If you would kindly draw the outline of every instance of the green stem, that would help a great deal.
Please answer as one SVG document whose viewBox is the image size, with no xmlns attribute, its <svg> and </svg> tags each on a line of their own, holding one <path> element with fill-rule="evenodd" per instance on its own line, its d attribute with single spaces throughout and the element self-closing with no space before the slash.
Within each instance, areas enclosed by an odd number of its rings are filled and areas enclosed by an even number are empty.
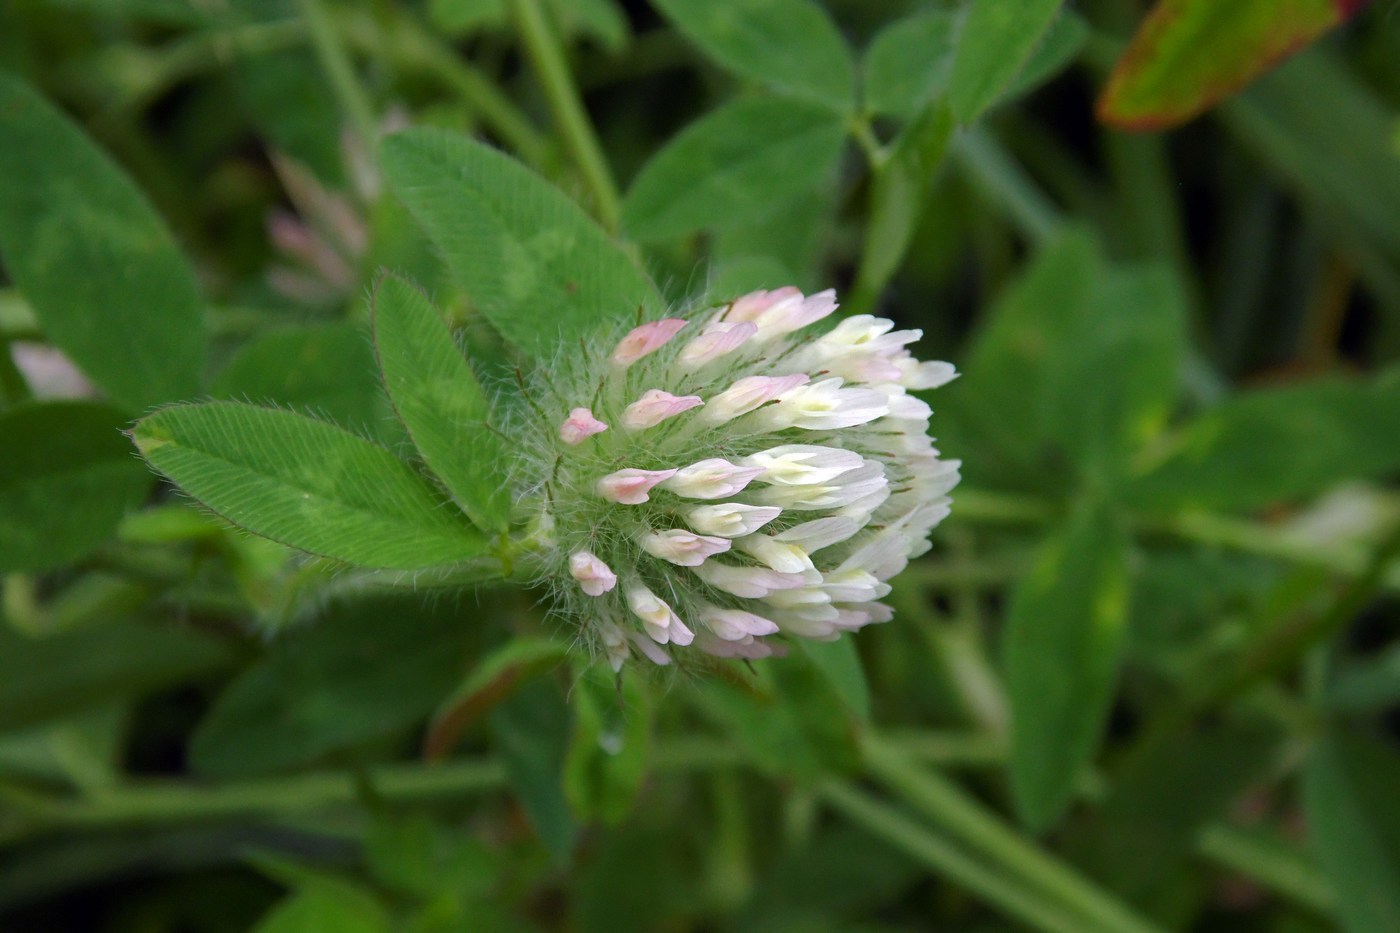
<svg viewBox="0 0 1400 933">
<path fill-rule="evenodd" d="M 868 738 L 863 749 L 866 765 L 874 776 L 943 829 L 957 837 L 1005 873 L 1021 879 L 1094 923 L 1093 929 L 1131 933 L 1157 933 L 1158 928 L 1135 914 L 1131 909 L 1019 835 L 948 780 L 913 763 L 906 754 L 877 739 Z"/>
<path fill-rule="evenodd" d="M 122 93 L 103 109 L 96 119 L 101 125 L 111 125 L 130 119 L 178 85 L 200 74 L 227 68 L 233 56 L 250 56 L 305 45 L 307 38 L 306 25 L 298 20 L 279 20 L 270 22 L 247 23 L 198 31 L 173 41 L 143 57 L 140 69 L 132 69 L 137 79 L 127 84 Z M 112 50 L 124 48 L 114 44 Z"/>
<path fill-rule="evenodd" d="M 850 123 L 850 129 L 852 136 L 865 155 L 870 169 L 874 173 L 878 173 L 883 167 L 887 159 L 888 154 L 873 131 L 868 118 L 862 117 L 853 117 Z"/>
<path fill-rule="evenodd" d="M 598 218 L 609 231 L 616 231 L 620 217 L 620 197 L 591 121 L 586 112 L 579 92 L 564 57 L 563 50 L 547 21 L 539 0 L 512 0 L 511 5 L 521 37 L 541 84 L 567 151 L 579 169 L 590 192 Z"/>
<path fill-rule="evenodd" d="M 973 126 L 963 131 L 953 148 L 952 154 L 969 179 L 992 200 L 1001 205 L 1013 221 L 1032 242 L 1042 242 L 1048 239 L 1061 225 L 1060 212 L 997 141 L 985 129 Z"/>
<path fill-rule="evenodd" d="M 1194 512 L 1168 517 L 1142 517 L 1134 523 L 1140 532 L 1165 535 L 1182 540 L 1320 568 L 1353 578 L 1367 574 L 1370 561 L 1365 549 L 1354 546 L 1332 545 L 1322 546 L 1299 540 L 1273 527 L 1251 520 L 1213 513 Z M 975 524 L 1038 527 L 1054 519 L 1060 512 L 1055 503 L 1036 497 L 970 489 L 955 494 L 953 520 Z M 1379 587 L 1389 590 L 1400 590 L 1400 574 L 1385 566 L 1379 572 Z"/>
<path fill-rule="evenodd" d="M 887 730 L 882 733 L 882 741 L 896 747 L 909 756 L 928 763 L 943 766 L 994 766 L 1004 764 L 1008 755 L 1007 743 L 1002 736 L 980 732 L 932 732 L 917 730 Z"/>
<path fill-rule="evenodd" d="M 856 118 L 852 123 L 852 133 L 865 150 L 870 164 L 869 202 L 864 239 L 854 287 L 847 306 L 863 310 L 874 310 L 885 287 L 901 266 L 920 218 L 932 181 L 945 157 L 955 128 L 951 112 L 942 105 L 930 105 L 918 113 L 889 145 L 882 147 L 864 118 Z"/>
<path fill-rule="evenodd" d="M 1054 503 L 1044 499 L 1016 494 L 1001 493 L 969 488 L 957 491 L 954 503 L 953 519 L 980 524 L 1029 526 L 1039 526 L 1054 519 L 1060 513 Z"/>
<path fill-rule="evenodd" d="M 346 115 L 368 151 L 375 152 L 378 136 L 378 125 L 373 104 L 355 75 L 353 64 L 335 22 L 321 0 L 298 0 L 301 17 L 305 21 L 314 50 Z"/>
<path fill-rule="evenodd" d="M 1400 527 L 1396 527 L 1375 551 L 1364 570 L 1325 612 L 1315 613 L 1306 612 L 1291 619 L 1280 626 L 1266 630 L 1245 652 L 1235 669 L 1201 691 L 1190 705 L 1194 711 L 1204 711 L 1296 666 L 1307 652 L 1331 637 L 1356 618 L 1358 614 L 1375 596 L 1385 583 L 1388 571 L 1400 556 Z"/>
<path fill-rule="evenodd" d="M 288 815 L 352 805 L 360 798 L 360 787 L 355 775 L 345 772 L 274 778 L 211 786 L 152 781 L 115 788 L 82 800 L 56 802 L 52 800 L 16 797 L 13 792 L 7 795 L 10 803 L 46 824 L 71 828 Z M 504 785 L 506 777 L 503 764 L 492 760 L 454 762 L 431 768 L 414 765 L 395 765 L 372 770 L 371 778 L 377 791 L 387 799 L 419 802 L 443 799 L 459 799 L 462 795 L 496 789 Z"/>
<path fill-rule="evenodd" d="M 1335 907 L 1335 895 L 1328 883 L 1312 866 L 1295 851 L 1276 842 L 1262 838 L 1259 834 L 1217 824 L 1203 830 L 1197 840 L 1197 849 L 1204 856 L 1219 865 L 1258 881 L 1284 896 L 1328 916 Z"/>
<path fill-rule="evenodd" d="M 58 798 L 13 788 L 0 788 L 0 796 L 40 827 L 88 827 L 239 818 L 308 812 L 354 805 L 360 796 L 360 784 L 353 775 L 341 772 L 320 772 L 303 775 L 214 784 L 172 780 L 136 781 L 110 788 L 85 798 Z M 492 759 L 454 760 L 437 765 L 398 764 L 369 769 L 368 778 L 378 795 L 389 801 L 421 803 L 458 800 L 466 794 L 490 791 L 505 785 L 504 766 Z M 727 741 L 704 736 L 672 738 L 657 748 L 651 762 L 658 773 L 682 773 L 743 768 L 750 763 L 744 752 Z M 915 757 L 941 764 L 986 764 L 1003 756 L 982 737 L 970 734 L 906 732 L 889 739 Z M 7 608 L 16 608 L 26 579 L 14 575 L 6 579 Z"/>
<path fill-rule="evenodd" d="M 547 164 L 550 151 L 549 141 L 510 98 L 499 90 L 494 82 L 460 57 L 456 51 L 439 39 L 420 23 L 406 14 L 401 14 L 394 19 L 395 31 L 387 45 L 394 56 L 398 67 L 422 71 L 438 80 L 505 145 L 528 164 L 540 169 Z M 379 47 L 383 39 L 380 25 L 366 16 L 351 20 L 346 36 L 362 51 L 371 51 Z"/>
<path fill-rule="evenodd" d="M 1084 920 L 1061 905 L 1046 900 L 1043 896 L 1009 880 L 1004 872 L 982 864 L 946 840 L 917 825 L 907 814 L 882 803 L 846 784 L 833 782 L 823 786 L 820 793 L 831 807 L 873 834 L 909 854 L 937 874 L 945 876 L 980 896 L 990 904 L 1036 928 L 1054 933 L 1085 933 Z"/>
<path fill-rule="evenodd" d="M 1322 548 L 1297 540 L 1259 523 L 1216 514 L 1195 512 L 1181 514 L 1164 519 L 1143 521 L 1140 526 L 1143 530 L 1163 532 L 1178 538 L 1327 569 L 1349 576 L 1356 576 L 1366 571 L 1367 554 L 1361 548 L 1332 545 Z"/>
</svg>

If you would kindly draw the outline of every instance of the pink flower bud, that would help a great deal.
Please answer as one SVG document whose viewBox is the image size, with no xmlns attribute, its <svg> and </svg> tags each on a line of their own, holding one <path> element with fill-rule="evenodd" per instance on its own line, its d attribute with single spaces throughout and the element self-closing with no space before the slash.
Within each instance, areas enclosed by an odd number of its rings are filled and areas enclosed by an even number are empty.
<svg viewBox="0 0 1400 933">
<path fill-rule="evenodd" d="M 735 300 L 725 312 L 724 319 L 730 322 L 752 322 L 769 309 L 785 302 L 802 302 L 802 292 L 794 286 L 785 286 L 771 291 L 761 289 L 749 293 Z"/>
<path fill-rule="evenodd" d="M 639 430 L 651 427 L 667 419 L 690 409 L 703 405 L 704 401 L 698 395 L 678 396 L 659 389 L 651 389 L 644 393 L 640 400 L 629 405 L 623 413 L 623 424 L 631 430 Z"/>
<path fill-rule="evenodd" d="M 596 418 L 588 408 L 579 407 L 571 410 L 569 416 L 560 427 L 559 436 L 566 444 L 577 445 L 588 437 L 606 430 L 609 426 Z"/>
<path fill-rule="evenodd" d="M 634 329 L 620 341 L 610 357 L 613 363 L 625 367 L 646 356 L 662 346 L 678 333 L 688 323 L 682 318 L 668 318 L 643 324 Z"/>
<path fill-rule="evenodd" d="M 573 553 L 569 560 L 569 569 L 571 574 L 579 583 L 584 592 L 591 596 L 599 596 L 613 589 L 617 581 L 617 577 L 605 563 L 589 551 L 581 550 Z"/>
<path fill-rule="evenodd" d="M 635 505 L 649 501 L 649 493 L 656 485 L 676 475 L 677 469 L 653 471 L 630 468 L 626 468 L 607 475 L 597 481 L 596 488 L 598 494 L 607 499 L 623 504 Z"/>
<path fill-rule="evenodd" d="M 778 377 L 754 376 L 740 378 L 725 390 L 711 399 L 703 416 L 704 420 L 714 424 L 724 423 L 753 410 L 783 394 L 807 383 L 810 378 L 805 374 L 798 373 Z"/>
<path fill-rule="evenodd" d="M 687 368 L 694 369 L 719 358 L 737 349 L 758 333 L 758 326 L 752 322 L 746 321 L 716 322 L 706 325 L 700 336 L 693 339 L 682 349 L 678 357 L 678 362 Z"/>
</svg>

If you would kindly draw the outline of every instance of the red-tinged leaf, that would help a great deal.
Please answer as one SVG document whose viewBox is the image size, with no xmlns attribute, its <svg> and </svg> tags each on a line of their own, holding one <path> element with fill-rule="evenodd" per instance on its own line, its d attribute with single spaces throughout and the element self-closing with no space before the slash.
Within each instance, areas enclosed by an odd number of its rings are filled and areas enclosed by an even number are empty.
<svg viewBox="0 0 1400 933">
<path fill-rule="evenodd" d="M 487 656 L 469 675 L 458 688 L 438 709 L 433 718 L 424 741 L 423 756 L 429 762 L 440 761 L 452 751 L 467 728 L 510 696 L 524 680 L 560 664 L 565 656 L 565 649 L 559 643 L 542 639 L 521 638 L 510 642 Z"/>
<path fill-rule="evenodd" d="M 1160 0 L 1143 22 L 1114 69 L 1096 107 L 1100 121 L 1127 130 L 1163 129 L 1183 123 L 1245 85 L 1279 61 L 1301 49 L 1366 5 L 1364 0 Z"/>
</svg>

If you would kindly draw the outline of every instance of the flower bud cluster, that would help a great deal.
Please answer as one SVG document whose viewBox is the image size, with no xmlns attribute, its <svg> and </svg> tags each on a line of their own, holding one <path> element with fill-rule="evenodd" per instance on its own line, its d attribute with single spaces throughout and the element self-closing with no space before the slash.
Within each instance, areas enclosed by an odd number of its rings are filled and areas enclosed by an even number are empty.
<svg viewBox="0 0 1400 933">
<path fill-rule="evenodd" d="M 928 433 L 931 409 L 908 391 L 935 388 L 956 377 L 949 363 L 917 361 L 906 347 L 922 335 L 869 315 L 853 315 L 820 334 L 812 331 L 838 307 L 832 290 L 805 296 L 794 287 L 751 293 L 717 309 L 644 323 L 599 345 L 584 344 L 542 371 L 531 389 L 527 497 L 539 514 L 542 574 L 616 670 L 636 654 L 662 665 L 691 649 L 719 657 L 758 658 L 782 651 L 783 638 L 836 639 L 841 633 L 891 618 L 888 580 L 928 547 L 928 532 L 949 513 L 949 492 L 959 480 L 959 461 L 941 459 Z"/>
</svg>

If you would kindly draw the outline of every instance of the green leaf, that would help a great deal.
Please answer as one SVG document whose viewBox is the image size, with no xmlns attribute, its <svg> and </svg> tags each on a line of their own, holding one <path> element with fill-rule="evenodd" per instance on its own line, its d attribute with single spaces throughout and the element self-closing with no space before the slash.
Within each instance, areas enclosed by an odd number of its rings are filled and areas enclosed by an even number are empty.
<svg viewBox="0 0 1400 933">
<path fill-rule="evenodd" d="M 1128 540 L 1115 517 L 1100 507 L 1083 506 L 1072 516 L 1068 524 L 1041 545 L 1031 573 L 1014 591 L 1008 613 L 1004 646 L 1007 690 L 1012 712 L 1011 784 L 1015 803 L 1024 823 L 1040 831 L 1054 823 L 1069 802 L 1074 781 L 1095 750 L 1111 703 L 1126 626 L 1129 596 L 1127 569 Z"/>
<path fill-rule="evenodd" d="M 836 192 L 830 187 L 819 190 L 810 190 L 778 212 L 749 224 L 715 232 L 712 237 L 712 260 L 722 265 L 734 258 L 750 262 L 760 257 L 775 261 L 790 273 L 788 277 L 776 280 L 770 286 L 792 284 L 811 292 L 826 287 L 825 273 L 821 271 L 828 244 L 835 228 Z M 736 297 L 744 292 L 732 292 L 727 297 Z"/>
<path fill-rule="evenodd" d="M 631 31 L 626 14 L 614 0 L 552 0 L 551 9 L 564 35 L 589 37 L 595 39 L 609 53 L 616 55 L 624 51 L 631 37 Z"/>
<path fill-rule="evenodd" d="M 369 892 L 351 884 L 326 880 L 318 882 L 284 899 L 259 920 L 252 933 L 325 933 L 333 930 L 337 933 L 389 933 L 394 928 L 387 913 Z"/>
<path fill-rule="evenodd" d="M 1400 644 L 1393 644 L 1378 653 L 1358 660 L 1340 670 L 1326 691 L 1325 704 L 1329 711 L 1350 713 L 1379 711 L 1400 704 Z"/>
<path fill-rule="evenodd" d="M 339 186 L 346 184 L 345 155 L 342 146 L 343 115 L 316 54 L 310 48 L 301 47 L 235 55 L 230 70 L 237 96 L 253 125 L 274 151 L 305 166 L 317 179 Z M 235 4 L 230 11 L 235 22 L 224 28 L 257 30 L 286 19 L 253 14 L 254 3 L 245 8 Z"/>
<path fill-rule="evenodd" d="M 120 432 L 126 419 L 113 408 L 89 402 L 51 402 L 27 404 L 0 413 L 0 523 L 0 572 L 46 570 L 81 557 L 113 535 L 124 515 L 138 506 L 153 482 L 150 473 L 135 459 Z"/>
<path fill-rule="evenodd" d="M 131 412 L 195 395 L 200 389 L 206 354 L 202 304 L 193 273 L 164 224 L 129 177 L 76 126 L 19 79 L 0 74 L 0 179 L 0 261 L 31 305 L 47 338 L 63 351 L 121 407 Z"/>
<path fill-rule="evenodd" d="M 853 106 L 854 68 L 849 47 L 825 10 L 809 0 L 728 0 L 722 4 L 706 0 L 654 0 L 655 6 L 713 61 L 742 77 L 762 82 L 788 95 L 816 101 L 847 113 Z"/>
<path fill-rule="evenodd" d="M 1107 486 L 1130 472 L 1129 456 L 1159 431 L 1175 403 L 1179 367 L 1185 344 L 1185 303 L 1179 283 L 1165 265 L 1113 266 L 1106 264 L 1093 238 L 1072 230 L 1047 246 L 995 306 L 966 364 L 966 376 L 948 388 L 941 414 L 948 447 L 967 451 L 969 479 L 981 485 L 1002 486 L 1062 494 L 1068 468 Z"/>
<path fill-rule="evenodd" d="M 1234 397 L 1194 419 L 1162 448 L 1125 492 L 1138 506 L 1166 512 L 1196 509 L 1245 510 L 1309 496 L 1348 479 L 1385 475 L 1400 467 L 1400 370 L 1368 380 L 1322 378 L 1287 388 L 1247 392 Z"/>
<path fill-rule="evenodd" d="M 703 712 L 729 733 L 732 742 L 742 747 L 754 766 L 769 775 L 811 784 L 855 768 L 859 758 L 854 739 L 854 715 L 828 675 L 804 655 L 795 654 L 779 663 L 754 665 L 755 674 L 739 683 L 715 679 L 700 685 L 695 695 Z"/>
<path fill-rule="evenodd" d="M 1097 106 L 1099 117 L 1107 123 L 1131 129 L 1161 129 L 1183 123 L 1241 87 L 1281 59 L 1303 47 L 1338 24 L 1365 4 L 1323 0 L 1233 0 L 1227 4 L 1208 0 L 1160 0 L 1142 23 L 1116 64 Z"/>
<path fill-rule="evenodd" d="M 1315 744 L 1304 775 L 1303 801 L 1313 849 L 1324 872 L 1337 892 L 1335 912 L 1344 930 L 1355 933 L 1400 929 L 1400 809 L 1396 808 L 1395 788 L 1400 785 L 1400 757 L 1393 743 L 1347 732 L 1335 724 L 1320 743 Z"/>
<path fill-rule="evenodd" d="M 733 257 L 719 262 L 712 270 L 707 294 L 719 298 L 730 296 L 739 296 L 758 289 L 772 289 L 783 284 L 791 284 L 797 281 L 796 275 L 779 260 L 769 256 L 759 256 Z"/>
<path fill-rule="evenodd" d="M 184 0 L 45 0 L 44 5 L 70 11 L 79 15 L 115 17 L 170 26 L 198 26 L 207 23 L 210 17 L 208 11 Z"/>
<path fill-rule="evenodd" d="M 686 127 L 644 165 L 628 192 L 623 207 L 623 227 L 641 240 L 659 240 L 706 228 L 719 229 L 743 224 L 780 210 L 784 203 L 828 181 L 847 134 L 842 118 L 827 109 L 795 101 L 770 98 L 742 98 L 721 107 Z"/>
<path fill-rule="evenodd" d="M 569 861 L 577 835 L 577 827 L 570 813 L 561 780 L 567 753 L 570 712 L 559 689 L 552 683 L 532 681 L 494 711 L 491 718 L 496 747 L 504 760 L 510 784 L 545 847 L 559 864 Z"/>
<path fill-rule="evenodd" d="M 621 822 L 631 811 L 647 769 L 651 748 L 651 711 L 639 678 L 628 677 L 618 682 L 604 665 L 593 664 L 576 678 L 570 699 L 575 712 L 574 726 L 564 767 L 564 793 L 575 814 L 586 821 L 596 819 L 611 824 Z"/>
<path fill-rule="evenodd" d="M 377 377 L 373 350 L 364 328 L 348 322 L 283 327 L 263 332 L 240 348 L 211 383 L 211 392 L 215 397 L 293 407 L 358 431 L 376 431 L 391 413 L 384 401 L 382 385 Z"/>
<path fill-rule="evenodd" d="M 1049 402 L 1043 412 L 1049 432 L 1081 469 L 1107 481 L 1116 477 L 1130 455 L 1161 431 L 1176 403 L 1179 370 L 1186 343 L 1186 299 L 1177 279 L 1165 263 L 1110 267 L 1097 276 L 1092 292 L 1068 331 L 1058 336 L 1057 359 L 1047 370 Z"/>
<path fill-rule="evenodd" d="M 383 143 L 382 162 L 387 179 L 439 249 L 450 272 L 466 290 L 475 307 L 512 343 L 532 354 L 547 354 L 555 346 L 588 334 L 599 325 L 634 316 L 639 307 L 659 311 L 662 302 L 651 282 L 577 205 L 508 156 L 465 137 L 442 130 L 423 128 L 392 135 Z"/>
<path fill-rule="evenodd" d="M 588 856 L 567 876 L 569 917 L 560 926 L 576 933 L 618 933 L 622 931 L 662 930 L 676 922 L 677 906 L 696 893 L 694 861 L 677 841 L 675 827 L 657 819 L 636 819 L 596 836 Z M 703 842 L 707 853 L 715 851 L 716 841 L 712 836 Z"/>
<path fill-rule="evenodd" d="M 460 929 L 470 918 L 479 921 L 489 908 L 488 901 L 501 901 L 491 896 L 509 865 L 482 839 L 461 832 L 454 823 L 424 814 L 402 814 L 392 812 L 379 815 L 367 832 L 364 843 L 365 860 L 372 875 L 396 893 L 402 893 L 431 905 L 428 909 L 438 923 L 408 928 L 423 933 Z"/>
<path fill-rule="evenodd" d="M 263 536 L 312 553 L 372 568 L 419 569 L 462 561 L 487 554 L 488 543 L 429 481 L 387 450 L 335 426 L 289 412 L 224 401 L 166 408 L 140 421 L 131 434 L 146 459 L 196 499 L 231 522 Z"/>
<path fill-rule="evenodd" d="M 123 751 L 129 738 L 130 718 L 128 706 L 119 699 L 100 703 L 91 709 L 47 721 L 41 724 L 0 735 L 0 779 L 37 781 L 52 785 L 65 785 L 86 793 L 96 794 L 114 787 L 126 780 L 122 765 Z"/>
<path fill-rule="evenodd" d="M 424 742 L 424 755 L 430 760 L 439 760 L 451 752 L 465 729 L 508 698 L 527 679 L 560 664 L 566 657 L 565 647 L 556 641 L 537 638 L 515 638 L 488 654 L 477 663 L 463 682 L 437 709 Z"/>
<path fill-rule="evenodd" d="M 1396 282 L 1400 258 L 1400 174 L 1396 170 L 1390 129 L 1395 107 L 1365 83 L 1348 62 L 1319 48 L 1304 52 L 1219 108 L 1224 123 L 1255 159 L 1290 190 L 1329 236 L 1330 242 L 1351 261 L 1392 311 L 1400 305 L 1400 285 Z M 1347 139 L 1347 146 L 1336 146 L 1337 139 Z"/>
<path fill-rule="evenodd" d="M 429 0 L 427 15 L 435 29 L 453 38 L 460 38 L 485 28 L 503 28 L 509 21 L 505 0 Z"/>
<path fill-rule="evenodd" d="M 874 37 L 864 55 L 864 109 L 877 114 L 910 119 L 946 89 L 954 52 L 960 16 L 948 10 L 921 11 L 892 23 Z"/>
<path fill-rule="evenodd" d="M 507 527 L 511 505 L 510 488 L 505 472 L 511 456 L 505 441 L 490 424 L 492 415 L 490 402 L 437 310 L 416 287 L 391 275 L 380 280 L 373 297 L 373 330 L 381 371 L 390 399 L 424 461 L 462 509 L 483 529 L 497 531 Z"/>
<path fill-rule="evenodd" d="M 186 682 L 224 667 L 232 660 L 230 652 L 219 642 L 186 629 L 125 622 L 98 625 L 40 638 L 24 637 L 0 626 L 0 730 L 13 730 L 119 699 L 125 699 Z"/>
<path fill-rule="evenodd" d="M 870 719 L 870 691 L 863 666 L 853 638 L 844 637 L 835 641 L 825 642 L 797 639 L 794 643 L 807 659 L 825 678 L 850 711 L 863 722 L 868 723 Z"/>
<path fill-rule="evenodd" d="M 944 390 L 941 435 L 948 448 L 966 452 L 968 480 L 977 485 L 1061 489 L 1064 477 L 1044 468 L 1045 427 L 1036 408 L 1047 397 L 1050 374 L 1058 364 L 1063 334 L 1071 331 L 1078 309 L 1087 304 L 1094 280 L 1101 271 L 1101 258 L 1093 238 L 1072 230 L 1039 250 L 1017 280 L 997 299 L 983 325 L 964 364 L 965 375 Z"/>
<path fill-rule="evenodd" d="M 1029 93 L 1058 74 L 1072 62 L 1089 37 L 1090 28 L 1083 18 L 1066 9 L 1052 23 L 1016 78 L 1002 96 L 1002 100 L 1010 100 Z"/>
<path fill-rule="evenodd" d="M 251 775 L 303 765 L 337 751 L 404 730 L 423 720 L 461 675 L 472 647 L 472 633 L 466 619 L 451 604 L 426 607 L 419 596 L 377 597 L 336 606 L 315 622 L 274 641 L 265 656 L 246 670 L 221 693 L 195 733 L 189 750 L 193 766 L 204 773 L 224 776 Z"/>
<path fill-rule="evenodd" d="M 1067 846 L 1077 864 L 1085 865 L 1092 877 L 1136 904 L 1162 903 L 1173 886 L 1165 882 L 1181 871 L 1185 862 L 1193 855 L 1198 835 L 1208 822 L 1221 818 L 1247 788 L 1267 775 L 1282 736 L 1277 726 L 1261 723 L 1224 721 L 1208 724 L 1198 732 L 1176 736 L 1152 746 L 1132 758 L 1113 777 L 1110 796 L 1099 807 L 1093 821 L 1077 827 Z"/>
<path fill-rule="evenodd" d="M 963 124 L 971 123 L 999 98 L 1024 67 L 1060 12 L 1061 0 L 982 0 L 969 6 L 961 29 L 948 83 L 949 102 L 956 118 Z"/>
</svg>

